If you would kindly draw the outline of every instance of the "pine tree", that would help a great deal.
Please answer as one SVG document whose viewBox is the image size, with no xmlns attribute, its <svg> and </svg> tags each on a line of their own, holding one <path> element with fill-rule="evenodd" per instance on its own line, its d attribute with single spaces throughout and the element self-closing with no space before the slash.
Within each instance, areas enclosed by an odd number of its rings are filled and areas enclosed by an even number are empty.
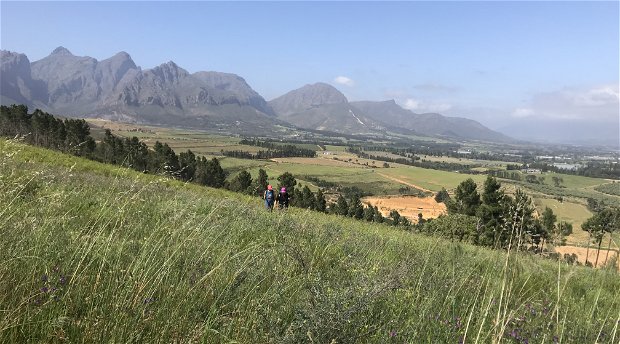
<svg viewBox="0 0 620 344">
<path fill-rule="evenodd" d="M 391 225 L 396 226 L 400 224 L 401 216 L 397 210 L 391 210 L 389 215 L 391 219 Z"/>
<path fill-rule="evenodd" d="M 374 212 L 374 208 L 371 206 L 369 206 L 364 208 L 363 216 L 364 220 L 368 221 L 369 222 L 373 221 L 375 213 Z"/>
<path fill-rule="evenodd" d="M 322 212 L 326 212 L 326 201 L 323 193 L 320 187 L 316 194 L 315 205 L 315 209 L 318 211 Z"/>
<path fill-rule="evenodd" d="M 307 185 L 305 185 L 302 189 L 302 201 L 300 207 L 301 207 L 313 210 L 315 209 L 315 199 L 314 195 L 311 191 Z"/>
<path fill-rule="evenodd" d="M 381 212 L 379 211 L 378 206 L 375 206 L 374 209 L 374 214 L 373 221 L 377 223 L 382 223 L 384 222 L 384 218 Z"/>
<path fill-rule="evenodd" d="M 455 198 L 453 202 L 449 202 L 448 206 L 448 210 L 451 212 L 459 213 L 467 215 L 474 216 L 480 204 L 480 197 L 476 189 L 477 187 L 473 179 L 470 178 L 460 183 L 456 190 L 455 194 Z"/>
<path fill-rule="evenodd" d="M 348 216 L 357 219 L 362 219 L 363 217 L 364 209 L 360 199 L 358 196 L 354 196 L 351 200 L 349 204 L 349 207 Z"/>
<path fill-rule="evenodd" d="M 292 195 L 293 195 L 295 190 L 295 186 L 297 185 L 297 181 L 296 180 L 292 174 L 288 172 L 286 172 L 277 177 L 278 183 L 278 190 L 284 187 L 286 188 L 288 193 Z"/>
<path fill-rule="evenodd" d="M 339 195 L 336 205 L 335 213 L 339 215 L 346 216 L 347 216 L 349 209 L 348 204 L 345 198 L 341 195 Z"/>
</svg>

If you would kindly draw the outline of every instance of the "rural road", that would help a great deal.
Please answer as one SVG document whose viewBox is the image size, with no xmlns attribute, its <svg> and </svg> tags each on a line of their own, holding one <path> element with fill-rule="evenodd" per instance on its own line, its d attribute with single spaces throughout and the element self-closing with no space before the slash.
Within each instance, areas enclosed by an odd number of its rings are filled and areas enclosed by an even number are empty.
<svg viewBox="0 0 620 344">
<path fill-rule="evenodd" d="M 399 183 L 407 185 L 426 192 L 434 193 L 434 191 L 427 189 L 422 187 L 405 181 L 388 175 L 378 172 L 376 173 L 383 177 Z"/>
</svg>

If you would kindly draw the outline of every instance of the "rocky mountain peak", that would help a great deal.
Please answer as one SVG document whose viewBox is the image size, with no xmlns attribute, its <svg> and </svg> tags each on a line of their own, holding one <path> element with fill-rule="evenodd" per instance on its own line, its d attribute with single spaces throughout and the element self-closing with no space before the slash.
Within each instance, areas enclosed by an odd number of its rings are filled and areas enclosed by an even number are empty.
<svg viewBox="0 0 620 344">
<path fill-rule="evenodd" d="M 60 46 L 55 49 L 54 49 L 50 55 L 73 55 L 67 48 Z"/>
</svg>

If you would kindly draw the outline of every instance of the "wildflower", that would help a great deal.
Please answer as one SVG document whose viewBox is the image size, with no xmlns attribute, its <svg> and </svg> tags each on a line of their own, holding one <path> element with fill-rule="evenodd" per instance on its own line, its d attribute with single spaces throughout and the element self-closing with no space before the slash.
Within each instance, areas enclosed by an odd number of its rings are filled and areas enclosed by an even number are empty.
<svg viewBox="0 0 620 344">
<path fill-rule="evenodd" d="M 396 330 L 392 330 L 391 332 L 390 330 L 389 337 L 391 338 L 396 337 L 397 333 L 397 331 Z"/>
<path fill-rule="evenodd" d="M 45 273 L 41 278 L 42 282 L 46 282 L 48 281 L 48 277 Z"/>
<path fill-rule="evenodd" d="M 63 275 L 62 274 L 59 278 L 59 283 L 63 285 L 66 284 L 66 277 Z"/>
<path fill-rule="evenodd" d="M 48 288 L 47 287 L 43 287 L 39 290 L 41 290 L 41 292 L 46 293 L 48 292 Z"/>
</svg>

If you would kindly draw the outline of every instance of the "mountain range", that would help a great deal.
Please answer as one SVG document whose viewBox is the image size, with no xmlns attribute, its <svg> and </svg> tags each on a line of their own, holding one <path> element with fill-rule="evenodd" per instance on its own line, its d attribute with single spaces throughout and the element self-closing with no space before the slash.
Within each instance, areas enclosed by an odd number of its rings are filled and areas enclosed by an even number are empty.
<svg viewBox="0 0 620 344">
<path fill-rule="evenodd" d="M 19 103 L 57 114 L 76 117 L 93 117 L 130 122 L 204 129 L 224 129 L 249 133 L 273 131 L 277 128 L 296 126 L 300 128 L 352 134 L 374 134 L 388 131 L 456 139 L 492 141 L 510 141 L 508 137 L 487 128 L 476 121 L 433 113 L 417 114 L 402 108 L 392 100 L 380 102 L 365 101 L 351 102 L 333 86 L 323 83 L 310 84 L 289 92 L 268 102 L 248 85 L 242 77 L 234 74 L 209 71 L 190 73 L 171 61 L 150 69 L 142 70 L 125 51 L 101 61 L 88 57 L 75 56 L 64 47 L 57 47 L 49 56 L 31 63 L 26 55 L 8 51 L 0 51 L 0 100 L 3 105 Z"/>
</svg>

